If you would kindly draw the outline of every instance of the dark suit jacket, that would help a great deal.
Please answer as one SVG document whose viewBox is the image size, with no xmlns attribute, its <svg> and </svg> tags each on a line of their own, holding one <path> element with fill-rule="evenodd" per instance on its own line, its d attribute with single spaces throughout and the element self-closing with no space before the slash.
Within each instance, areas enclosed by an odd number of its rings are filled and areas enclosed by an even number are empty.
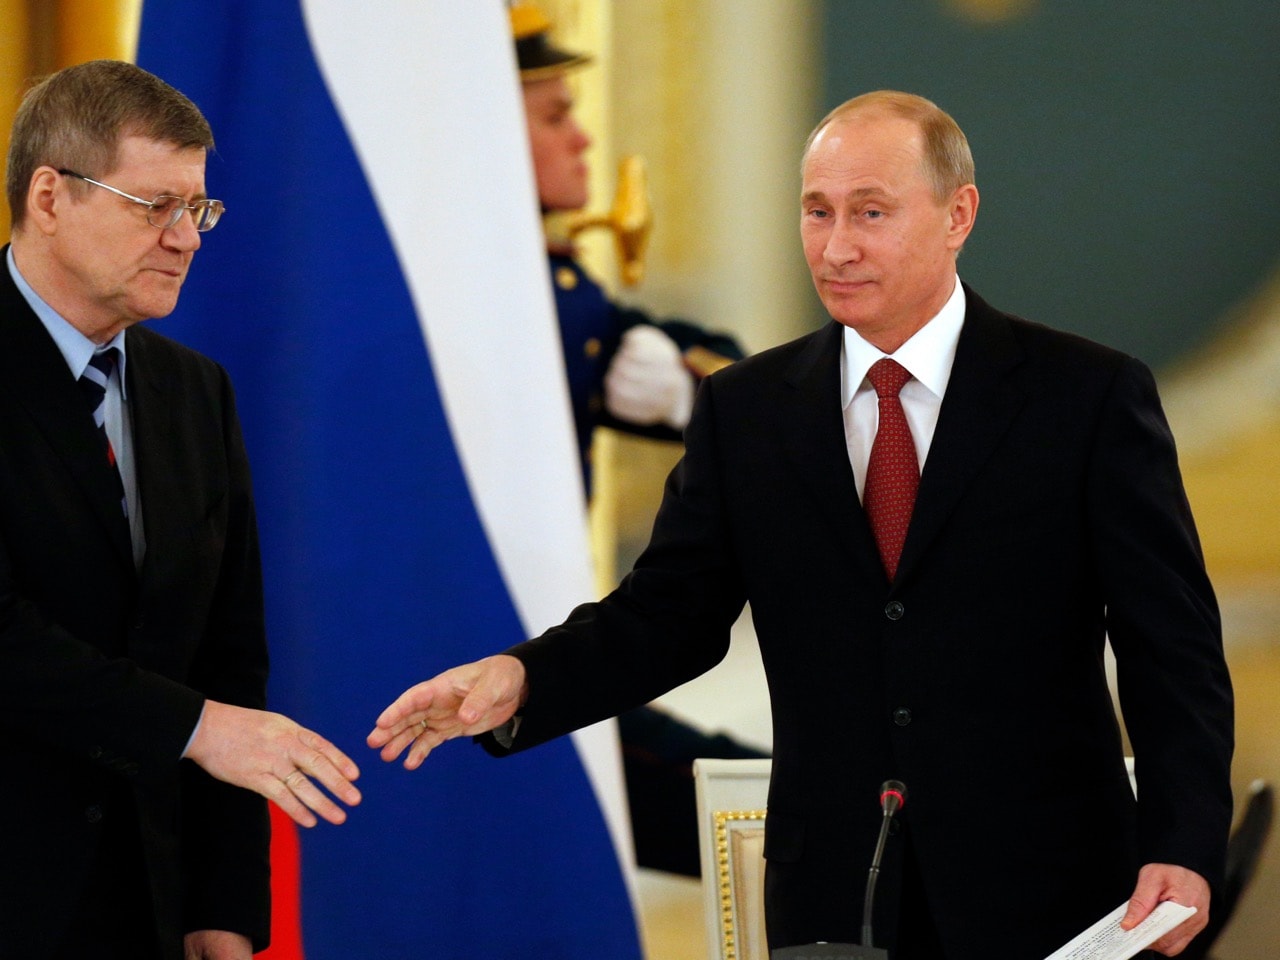
<svg viewBox="0 0 1280 960">
<path fill-rule="evenodd" d="M 773 946 L 822 940 L 857 942 L 866 873 L 878 829 L 880 784 L 889 777 L 904 780 L 910 792 L 881 882 L 877 940 L 893 946 L 902 856 L 912 850 L 949 960 L 989 957 L 1038 960 L 1129 896 L 1140 863 L 1165 862 L 1191 867 L 1214 883 L 1221 873 L 1231 809 L 1232 704 L 1216 606 L 1152 377 L 1139 362 L 1095 344 L 999 313 L 967 290 L 966 318 L 896 580 L 884 575 L 848 463 L 839 399 L 841 336 L 837 324 L 729 367 L 704 383 L 646 553 L 620 587 L 602 602 L 578 608 L 565 624 L 512 650 L 528 667 L 530 694 L 517 744 L 520 749 L 654 697 L 718 663 L 743 602 L 749 602 L 771 693 L 775 751 L 766 834 L 768 923 Z M 1141 804 L 1131 794 L 1103 664 L 1104 635 L 1116 650 L 1126 726 L 1137 758 Z"/>
<path fill-rule="evenodd" d="M 85 400 L 58 349 L 12 282 L 0 251 L 0 675 L 0 758 L 7 786 L 0 793 L 0 956 L 35 960 L 49 955 L 73 920 L 96 851 L 104 836 L 140 836 L 164 958 L 180 958 L 185 930 L 222 927 L 265 941 L 268 927 L 267 813 L 260 797 L 215 781 L 181 756 L 206 697 L 251 707 L 264 706 L 267 668 L 258 548 L 248 469 L 228 378 L 215 363 L 143 327 L 127 332 L 127 383 L 147 548 L 141 572 L 135 571 L 128 534 Z"/>
</svg>

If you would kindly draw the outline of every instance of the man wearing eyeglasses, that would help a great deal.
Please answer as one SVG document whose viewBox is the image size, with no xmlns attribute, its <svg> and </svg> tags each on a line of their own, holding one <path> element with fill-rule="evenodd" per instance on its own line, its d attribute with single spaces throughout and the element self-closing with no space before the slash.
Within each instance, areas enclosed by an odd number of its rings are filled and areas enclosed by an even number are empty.
<svg viewBox="0 0 1280 960">
<path fill-rule="evenodd" d="M 6 780 L 0 795 L 0 956 L 39 960 L 88 957 L 145 960 L 244 960 L 266 945 L 269 924 L 267 796 L 303 826 L 346 818 L 321 785 L 346 804 L 358 803 L 355 765 L 337 747 L 285 717 L 264 711 L 267 663 L 258 544 L 248 468 L 228 378 L 218 365 L 137 323 L 170 314 L 204 233 L 216 226 L 224 205 L 204 195 L 205 158 L 214 141 L 206 120 L 186 96 L 132 64 L 97 60 L 55 73 L 26 94 L 14 123 L 5 182 L 14 225 L 0 278 L 0 754 Z"/>
</svg>

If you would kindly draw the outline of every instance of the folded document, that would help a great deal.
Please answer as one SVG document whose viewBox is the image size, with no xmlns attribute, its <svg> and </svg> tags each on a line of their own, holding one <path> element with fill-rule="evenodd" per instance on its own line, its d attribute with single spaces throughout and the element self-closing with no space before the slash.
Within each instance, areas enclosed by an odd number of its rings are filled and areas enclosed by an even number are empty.
<svg viewBox="0 0 1280 960">
<path fill-rule="evenodd" d="M 1131 930 L 1123 930 L 1119 925 L 1128 908 L 1127 901 L 1045 959 L 1047 960 L 1127 960 L 1187 919 L 1197 909 L 1169 901 L 1163 901 L 1144 920 Z"/>
</svg>

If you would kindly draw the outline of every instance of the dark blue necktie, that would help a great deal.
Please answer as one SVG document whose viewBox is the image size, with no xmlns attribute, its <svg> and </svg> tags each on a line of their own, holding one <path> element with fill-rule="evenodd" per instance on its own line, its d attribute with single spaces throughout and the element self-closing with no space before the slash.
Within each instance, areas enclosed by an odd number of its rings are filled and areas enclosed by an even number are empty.
<svg viewBox="0 0 1280 960">
<path fill-rule="evenodd" d="M 115 486 L 115 491 L 119 497 L 123 515 L 128 518 L 128 504 L 116 460 L 115 452 L 110 442 L 105 426 L 106 396 L 107 385 L 118 361 L 119 351 L 114 347 L 94 354 L 78 382 L 91 407 L 95 425 L 99 434 Z"/>
</svg>

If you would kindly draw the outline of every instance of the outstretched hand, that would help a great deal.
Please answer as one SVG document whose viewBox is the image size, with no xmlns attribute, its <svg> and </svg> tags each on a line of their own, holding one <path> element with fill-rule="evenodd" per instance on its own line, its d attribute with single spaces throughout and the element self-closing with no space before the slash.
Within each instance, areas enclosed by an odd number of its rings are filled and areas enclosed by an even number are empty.
<svg viewBox="0 0 1280 960">
<path fill-rule="evenodd" d="M 527 697 L 525 668 L 521 661 L 509 655 L 498 655 L 453 668 L 408 689 L 383 711 L 367 739 L 369 747 L 380 750 L 381 759 L 388 762 L 395 761 L 406 748 L 410 748 L 404 762 L 405 769 L 416 769 L 433 749 L 448 739 L 481 734 L 504 724 L 514 715 Z"/>
<path fill-rule="evenodd" d="M 348 806 L 360 803 L 360 791 L 351 783 L 360 776 L 357 765 L 325 738 L 278 713 L 240 707 L 208 700 L 198 730 L 185 755 L 215 778 L 255 792 L 271 800 L 300 825 L 311 828 L 317 821 L 312 811 L 334 825 L 344 822 L 347 814 L 311 781 L 312 776 Z"/>
<path fill-rule="evenodd" d="M 1153 943 L 1150 949 L 1166 956 L 1175 956 L 1183 951 L 1194 937 L 1207 925 L 1209 918 L 1210 889 L 1207 881 L 1196 872 L 1180 866 L 1156 863 L 1143 866 L 1125 916 L 1121 922 L 1121 928 L 1130 930 L 1148 916 L 1161 901 L 1172 900 L 1183 905 L 1197 908 L 1197 912 Z"/>
</svg>

